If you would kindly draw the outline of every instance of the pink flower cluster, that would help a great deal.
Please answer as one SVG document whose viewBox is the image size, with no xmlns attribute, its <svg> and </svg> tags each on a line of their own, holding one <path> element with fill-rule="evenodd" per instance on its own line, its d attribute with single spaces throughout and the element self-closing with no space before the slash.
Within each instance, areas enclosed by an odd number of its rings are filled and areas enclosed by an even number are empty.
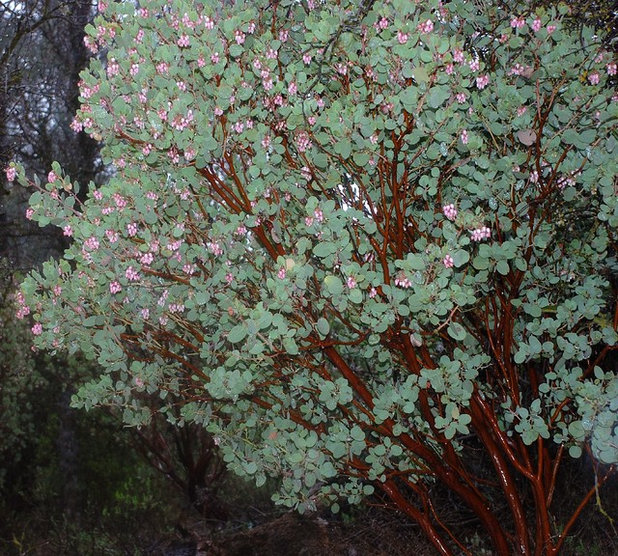
<svg viewBox="0 0 618 556">
<path fill-rule="evenodd" d="M 21 320 L 22 319 L 29 314 L 30 314 L 30 310 L 29 306 L 25 303 L 25 299 L 23 294 L 21 291 L 16 294 L 16 300 L 20 306 L 16 312 L 16 317 Z"/>
<path fill-rule="evenodd" d="M 480 62 L 478 58 L 475 58 L 470 61 L 468 65 L 469 65 L 470 70 L 474 72 L 479 71 L 480 67 Z"/>
<path fill-rule="evenodd" d="M 161 307 L 165 306 L 169 294 L 168 290 L 164 290 L 161 295 L 157 301 L 157 305 Z"/>
<path fill-rule="evenodd" d="M 449 254 L 447 254 L 444 258 L 442 262 L 446 268 L 452 268 L 454 265 L 454 261 L 451 255 Z"/>
<path fill-rule="evenodd" d="M 312 142 L 309 136 L 306 132 L 302 131 L 298 135 L 296 139 L 297 149 L 298 147 L 299 152 L 304 153 L 312 147 Z"/>
<path fill-rule="evenodd" d="M 387 28 L 389 24 L 389 20 L 384 17 L 383 17 L 373 25 L 378 32 Z"/>
<path fill-rule="evenodd" d="M 477 88 L 481 90 L 485 88 L 489 83 L 489 77 L 488 75 L 484 75 L 476 78 L 476 84 Z"/>
<path fill-rule="evenodd" d="M 87 36 L 85 36 L 83 40 L 84 44 L 89 51 L 93 53 L 97 53 L 98 51 L 98 47 L 95 40 L 91 37 Z"/>
<path fill-rule="evenodd" d="M 223 250 L 221 247 L 218 242 L 207 242 L 207 247 L 210 252 L 216 256 L 219 256 L 223 254 Z"/>
<path fill-rule="evenodd" d="M 10 166 L 5 169 L 5 171 L 6 177 L 9 182 L 11 182 L 15 180 L 17 174 L 16 169 L 15 167 Z"/>
<path fill-rule="evenodd" d="M 471 231 L 471 237 L 472 241 L 481 241 L 485 239 L 489 239 L 491 236 L 491 232 L 490 228 L 486 227 L 481 227 Z"/>
<path fill-rule="evenodd" d="M 181 131 L 188 127 L 194 120 L 194 114 L 192 110 L 188 110 L 186 114 L 179 114 L 174 117 L 170 123 L 171 126 L 178 131 Z"/>
<path fill-rule="evenodd" d="M 516 17 L 511 20 L 510 24 L 512 28 L 517 29 L 523 28 L 525 25 L 525 19 L 522 17 Z"/>
<path fill-rule="evenodd" d="M 119 74 L 120 68 L 120 66 L 117 61 L 113 58 L 109 60 L 106 70 L 107 76 L 111 78 Z"/>
<path fill-rule="evenodd" d="M 178 250 L 184 241 L 180 240 L 176 240 L 174 241 L 170 241 L 167 245 L 167 249 L 174 252 Z"/>
<path fill-rule="evenodd" d="M 126 278 L 131 281 L 135 281 L 139 280 L 140 277 L 138 272 L 131 266 L 126 269 L 125 274 Z"/>
<path fill-rule="evenodd" d="M 336 63 L 335 65 L 335 69 L 339 74 L 343 76 L 347 75 L 348 71 L 348 67 L 346 64 L 342 63 Z"/>
<path fill-rule="evenodd" d="M 87 249 L 91 251 L 97 250 L 99 247 L 99 243 L 98 239 L 94 236 L 90 236 L 84 243 L 84 247 Z"/>
<path fill-rule="evenodd" d="M 418 27 L 419 32 L 422 33 L 427 34 L 432 32 L 434 28 L 434 24 L 433 24 L 432 20 L 429 19 L 419 24 Z"/>
<path fill-rule="evenodd" d="M 118 193 L 114 193 L 113 198 L 116 205 L 118 209 L 122 209 L 126 207 L 127 205 L 127 200 L 119 194 Z"/>
<path fill-rule="evenodd" d="M 593 72 L 588 75 L 588 80 L 590 84 L 595 85 L 599 84 L 600 78 L 600 76 L 598 72 Z"/>
<path fill-rule="evenodd" d="M 449 204 L 444 206 L 443 207 L 442 212 L 448 220 L 454 221 L 455 220 L 458 213 L 458 212 L 454 204 Z"/>
<path fill-rule="evenodd" d="M 398 286 L 407 289 L 412 287 L 412 283 L 410 280 L 403 271 L 399 272 L 395 278 L 394 283 Z"/>
<path fill-rule="evenodd" d="M 82 131 L 83 127 L 83 123 L 79 120 L 77 116 L 75 117 L 74 117 L 70 125 L 70 128 L 76 133 L 78 133 Z"/>
<path fill-rule="evenodd" d="M 524 66 L 520 63 L 516 63 L 508 70 L 508 75 L 522 75 L 527 76 L 531 75 L 533 69 L 530 65 Z"/>
</svg>

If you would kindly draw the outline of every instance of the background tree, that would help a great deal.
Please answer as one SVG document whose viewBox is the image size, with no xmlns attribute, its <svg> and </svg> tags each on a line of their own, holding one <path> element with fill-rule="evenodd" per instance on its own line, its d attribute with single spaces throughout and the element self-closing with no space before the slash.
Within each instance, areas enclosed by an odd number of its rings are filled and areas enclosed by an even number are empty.
<svg viewBox="0 0 618 556">
<path fill-rule="evenodd" d="M 562 527 L 553 522 L 551 508 L 562 460 L 586 450 L 608 467 L 597 479 L 601 486 L 618 462 L 616 376 L 603 362 L 617 342 L 618 311 L 606 276 L 615 272 L 616 190 L 616 98 L 603 85 L 617 69 L 590 29 L 570 34 L 556 10 L 511 14 L 494 2 L 356 4 L 352 2 L 197 4 L 180 1 L 113 5 L 89 32 L 92 50 L 110 48 L 106 68 L 95 59 L 83 77 L 78 123 L 106 141 L 105 160 L 115 163 L 117 174 L 82 204 L 58 164 L 31 199 L 32 217 L 43 225 L 51 221 L 76 240 L 60 262 L 50 262 L 24 282 L 20 314 L 34 313 L 36 345 L 82 352 L 99 361 L 105 373 L 81 389 L 74 403 L 88 407 L 109 403 L 123 408 L 126 423 L 140 426 L 150 421 L 153 408 L 140 399 L 144 392 L 170 401 L 161 410 L 174 421 L 177 400 L 183 400 L 180 422 L 203 424 L 218 440 L 229 468 L 263 483 L 268 475 L 282 478 L 278 502 L 304 510 L 322 501 L 337 511 L 341 497 L 353 504 L 376 489 L 418 524 L 442 554 L 468 549 L 433 498 L 435 481 L 449 489 L 484 528 L 496 554 L 556 554 L 594 489 L 573 504 L 572 516 Z M 512 525 L 496 516 L 502 506 L 509 507 Z"/>
<path fill-rule="evenodd" d="M 77 133 L 69 126 L 79 106 L 78 89 L 79 74 L 87 65 L 90 54 L 83 42 L 85 25 L 93 20 L 96 10 L 90 0 L 38 0 L 29 2 L 4 2 L 0 8 L 0 20 L 3 31 L 0 36 L 0 162 L 4 168 L 10 159 L 22 162 L 30 175 L 45 175 L 54 159 L 59 161 L 76 180 L 102 182 L 104 169 L 100 159 L 98 142 L 84 133 Z M 52 255 L 59 256 L 68 242 L 53 228 L 42 229 L 24 218 L 28 196 L 19 188 L 14 188 L 2 178 L 2 187 L 0 256 L 7 258 L 14 269 L 28 270 Z"/>
<path fill-rule="evenodd" d="M 84 133 L 76 134 L 69 126 L 78 106 L 78 74 L 86 67 L 90 55 L 83 43 L 85 25 L 93 19 L 96 9 L 89 0 L 37 1 L 29 2 L 4 2 L 0 8 L 0 159 L 5 164 L 12 158 L 23 163 L 29 175 L 42 175 L 54 159 L 70 168 L 76 179 L 91 180 L 102 170 L 98 143 Z M 5 340 L 1 358 L 3 399 L 0 408 L 11 424 L 11 433 L 6 436 L 1 449 L 12 457 L 2 468 L 12 476 L 3 486 L 3 493 L 11 502 L 24 501 L 31 495 L 38 443 L 45 439 L 32 429 L 44 413 L 58 416 L 59 426 L 55 430 L 60 473 L 65 477 L 60 483 L 65 510 L 74 511 L 80 505 L 77 467 L 78 447 L 76 442 L 74 410 L 69 407 L 72 377 L 53 372 L 54 365 L 49 359 L 31 357 L 28 343 L 21 342 L 21 330 L 6 318 L 4 334 Z M 7 304 L 16 275 L 26 272 L 52 255 L 59 256 L 68 243 L 60 232 L 50 227 L 44 230 L 26 219 L 27 196 L 21 188 L 13 188 L 3 175 L 0 209 L 0 259 L 7 288 L 2 297 L 2 311 L 10 310 Z M 20 450 L 9 441 L 13 436 L 19 440 Z M 30 404 L 38 395 L 40 403 L 36 408 Z M 32 372 L 32 380 L 25 383 L 25 375 Z M 65 371 L 72 367 L 66 360 Z"/>
</svg>

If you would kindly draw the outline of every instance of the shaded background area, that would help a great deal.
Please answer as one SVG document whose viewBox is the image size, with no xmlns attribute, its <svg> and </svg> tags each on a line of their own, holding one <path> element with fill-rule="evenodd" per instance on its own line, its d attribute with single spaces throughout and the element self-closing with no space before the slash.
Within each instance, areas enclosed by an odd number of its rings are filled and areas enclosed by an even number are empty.
<svg viewBox="0 0 618 556">
<path fill-rule="evenodd" d="M 196 426 L 177 430 L 158 416 L 150 427 L 139 430 L 122 428 L 119 416 L 110 411 L 82 412 L 69 407 L 74 390 L 98 371 L 81 358 L 56 356 L 31 352 L 29 323 L 15 320 L 11 299 L 22 276 L 50 257 L 60 257 L 67 240 L 55 227 L 40 228 L 24 217 L 30 192 L 8 183 L 3 171 L 0 175 L 0 554 L 178 554 L 184 546 L 193 555 L 199 547 L 207 554 L 411 554 L 433 554 L 415 526 L 382 509 L 378 498 L 362 509 L 346 508 L 338 518 L 327 515 L 301 518 L 275 510 L 269 500 L 273 485 L 258 489 L 225 473 L 212 438 Z M 87 0 L 28 0 L 0 2 L 0 170 L 12 160 L 21 161 L 30 176 L 45 177 L 55 159 L 76 182 L 104 184 L 108 174 L 100 156 L 100 146 L 85 134 L 71 130 L 73 116 L 78 107 L 79 72 L 87 66 L 90 55 L 83 42 L 84 28 L 96 15 L 97 5 Z M 615 538 L 603 513 L 618 512 L 618 489 L 604 499 L 602 511 L 592 503 L 581 520 L 564 554 L 611 553 Z M 616 50 L 618 14 L 611 1 L 571 1 L 572 24 L 594 23 L 610 49 Z M 571 489 L 588 489 L 581 478 L 591 462 L 574 461 L 567 470 L 561 491 L 567 502 Z M 460 527 L 469 530 L 470 545 L 474 546 L 474 527 L 463 515 Z M 456 515 L 460 510 L 445 492 L 444 504 Z M 147 400 L 156 412 L 157 399 Z M 538 1 L 535 5 L 552 5 L 553 1 Z M 476 554 L 485 554 L 480 543 Z"/>
<path fill-rule="evenodd" d="M 21 161 L 30 175 L 46 176 L 53 160 L 58 160 L 73 178 L 83 183 L 105 180 L 104 169 L 99 154 L 99 145 L 84 133 L 75 133 L 69 126 L 79 105 L 77 85 L 80 71 L 86 67 L 90 55 L 83 43 L 85 25 L 93 20 L 96 9 L 89 0 L 37 0 L 21 2 L 3 2 L 0 8 L 0 124 L 0 167 L 4 169 L 11 160 Z M 0 257 L 7 259 L 12 269 L 26 271 L 51 256 L 58 256 L 64 247 L 62 236 L 52 228 L 41 229 L 24 218 L 28 192 L 11 185 L 3 179 L 0 201 Z"/>
</svg>

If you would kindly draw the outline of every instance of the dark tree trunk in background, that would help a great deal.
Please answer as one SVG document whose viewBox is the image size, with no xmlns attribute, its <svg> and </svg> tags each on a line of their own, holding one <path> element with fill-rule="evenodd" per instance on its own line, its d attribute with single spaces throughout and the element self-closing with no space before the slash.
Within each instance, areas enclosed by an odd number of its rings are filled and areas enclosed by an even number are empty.
<svg viewBox="0 0 618 556">
<path fill-rule="evenodd" d="M 152 466 L 162 472 L 204 518 L 217 521 L 225 521 L 229 515 L 225 502 L 218 496 L 218 489 L 221 485 L 221 480 L 226 472 L 225 465 L 218 453 L 214 439 L 203 427 L 192 424 L 186 424 L 182 427 L 174 427 L 160 415 L 154 413 L 152 421 L 149 426 L 132 430 L 135 447 Z"/>
<path fill-rule="evenodd" d="M 69 85 L 66 100 L 67 113 L 71 118 L 79 108 L 79 93 L 77 85 L 80 72 L 87 67 L 90 55 L 84 44 L 84 27 L 93 19 L 93 12 L 92 3 L 88 0 L 75 0 L 72 6 L 72 11 L 68 23 L 68 31 L 65 39 L 69 48 L 59 51 L 60 65 L 60 72 L 63 68 L 67 69 L 66 81 Z M 77 134 L 69 131 L 69 137 L 74 140 L 70 146 L 73 156 L 65 157 L 61 162 L 68 174 L 85 186 L 91 181 L 97 181 L 97 177 L 103 170 L 99 157 L 100 145 L 83 131 Z M 66 126 L 72 121 L 68 119 L 68 122 L 64 122 L 64 131 L 67 132 Z M 61 64 L 64 57 L 65 64 Z"/>
<path fill-rule="evenodd" d="M 21 162 L 29 175 L 37 175 L 43 181 L 56 159 L 70 176 L 84 185 L 96 180 L 103 170 L 99 155 L 99 144 L 84 133 L 75 133 L 69 126 L 79 106 L 78 95 L 79 74 L 88 64 L 89 54 L 83 42 L 84 28 L 94 17 L 95 10 L 91 0 L 37 0 L 23 4 L 1 2 L 0 7 L 0 171 L 0 258 L 12 273 L 29 271 L 51 257 L 58 257 L 67 245 L 61 231 L 51 226 L 42 229 L 27 220 L 25 213 L 30 192 L 7 182 L 4 170 L 12 159 Z M 74 520 L 79 520 L 81 503 L 79 476 L 79 449 L 76 431 L 76 414 L 69 404 L 74 386 L 64 383 L 58 391 L 55 411 L 59 420 L 55 445 L 62 482 L 62 491 L 57 493 L 64 511 Z"/>
<path fill-rule="evenodd" d="M 52 161 L 57 160 L 70 176 L 82 184 L 97 180 L 104 170 L 99 157 L 99 144 L 84 133 L 75 133 L 69 126 L 79 106 L 78 95 L 79 74 L 88 64 L 89 54 L 83 42 L 85 25 L 91 21 L 95 12 L 90 0 L 38 0 L 27 4 L 17 11 L 14 5 L 2 4 L 0 9 L 0 167 L 3 171 L 11 159 L 23 164 L 29 174 L 36 174 L 43 180 L 50 169 Z M 67 245 L 59 229 L 51 227 L 41 229 L 26 220 L 25 213 L 30 192 L 7 183 L 3 172 L 0 181 L 2 192 L 0 203 L 0 256 L 8 259 L 15 270 L 25 271 L 40 264 L 51 256 L 59 256 Z"/>
<path fill-rule="evenodd" d="M 63 490 L 60 494 L 63 508 L 71 518 L 72 521 L 79 521 L 81 504 L 79 477 L 79 448 L 76 436 L 75 410 L 70 407 L 72 392 L 68 388 L 61 394 L 58 404 L 59 425 L 58 436 L 56 441 L 59 469 L 63 479 Z"/>
</svg>

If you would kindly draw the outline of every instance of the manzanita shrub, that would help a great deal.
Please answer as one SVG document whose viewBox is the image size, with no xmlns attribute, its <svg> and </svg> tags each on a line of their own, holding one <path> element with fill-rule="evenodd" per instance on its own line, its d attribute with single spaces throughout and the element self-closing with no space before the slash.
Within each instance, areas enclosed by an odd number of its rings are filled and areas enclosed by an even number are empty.
<svg viewBox="0 0 618 556">
<path fill-rule="evenodd" d="M 78 350 L 99 361 L 104 371 L 98 380 L 82 387 L 74 403 L 86 407 L 109 404 L 122 407 L 127 424 L 138 426 L 151 419 L 145 395 L 184 401 L 179 423 L 201 423 L 216 437 L 229 468 L 262 484 L 270 475 L 281 479 L 277 502 L 302 510 L 326 503 L 336 512 L 341 498 L 353 504 L 375 491 L 419 524 L 441 554 L 469 552 L 434 497 L 436 481 L 452 492 L 456 507 L 475 515 L 497 554 L 556 554 L 587 499 L 573 501 L 573 518 L 559 525 L 552 517 L 552 501 L 562 460 L 586 450 L 607 468 L 597 476 L 600 485 L 618 460 L 618 380 L 606 360 L 618 342 L 616 235 L 617 98 L 605 84 L 617 65 L 589 29 L 574 37 L 561 26 L 562 10 L 506 12 L 502 1 L 254 1 L 145 0 L 98 5 L 102 14 L 88 32 L 87 44 L 96 55 L 81 82 L 82 105 L 73 126 L 105 141 L 105 158 L 116 167 L 114 178 L 79 203 L 74 185 L 57 165 L 32 196 L 28 217 L 59 226 L 74 240 L 61 261 L 51 261 L 23 282 L 20 315 L 32 314 L 35 347 Z M 12 165 L 7 174 L 27 182 L 22 170 Z"/>
</svg>

